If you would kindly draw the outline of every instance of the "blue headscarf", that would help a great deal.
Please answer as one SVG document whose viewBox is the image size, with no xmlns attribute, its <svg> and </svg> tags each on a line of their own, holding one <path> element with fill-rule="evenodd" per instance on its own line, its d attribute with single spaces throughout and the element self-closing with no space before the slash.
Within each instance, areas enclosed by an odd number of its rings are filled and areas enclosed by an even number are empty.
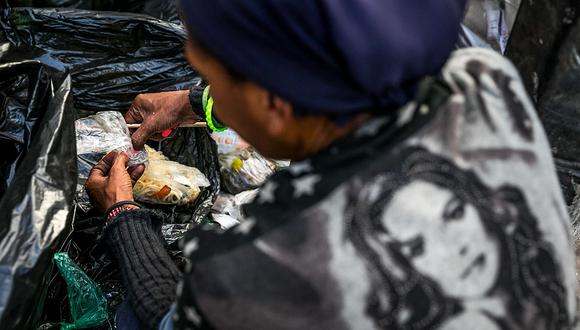
<svg viewBox="0 0 580 330">
<path fill-rule="evenodd" d="M 357 112 L 373 110 L 388 111 L 405 104 L 413 97 L 418 83 L 425 76 L 438 73 L 454 48 L 463 14 L 466 0 L 181 0 L 190 33 L 231 69 L 293 104 L 298 112 L 334 115 L 349 115 Z"/>
</svg>

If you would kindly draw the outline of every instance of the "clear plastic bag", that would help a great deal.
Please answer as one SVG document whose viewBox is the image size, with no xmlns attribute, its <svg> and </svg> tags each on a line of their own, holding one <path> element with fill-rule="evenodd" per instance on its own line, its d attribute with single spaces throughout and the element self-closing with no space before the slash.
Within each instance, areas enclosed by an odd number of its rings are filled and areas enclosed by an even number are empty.
<svg viewBox="0 0 580 330">
<path fill-rule="evenodd" d="M 258 188 L 264 183 L 266 179 L 278 169 L 278 163 L 272 160 L 267 159 L 258 153 L 233 130 L 229 129 L 225 131 L 212 133 L 212 139 L 216 142 L 219 156 L 220 170 L 223 186 L 228 193 L 234 194 Z"/>
<path fill-rule="evenodd" d="M 77 203 L 82 210 L 86 212 L 91 209 L 91 205 L 85 190 L 84 186 L 92 168 L 109 152 L 114 151 L 125 152 L 129 157 L 128 165 L 133 166 L 147 162 L 147 154 L 143 151 L 136 151 L 133 147 L 128 127 L 121 113 L 114 111 L 106 111 L 75 121 L 78 168 L 79 178 L 77 186 L 77 194 L 76 199 Z"/>
<path fill-rule="evenodd" d="M 145 163 L 147 160 L 147 154 L 143 151 L 136 151 L 133 147 L 128 127 L 121 113 L 114 111 L 106 111 L 78 120 L 75 123 L 77 142 L 77 153 L 80 155 L 93 154 L 106 154 L 112 151 L 126 152 L 129 157 L 129 161 L 128 166 L 132 166 Z"/>
<path fill-rule="evenodd" d="M 146 170 L 134 187 L 134 194 L 136 199 L 140 201 L 155 204 L 185 206 L 193 204 L 197 200 L 202 188 L 209 187 L 210 183 L 203 173 L 196 168 L 183 165 L 177 162 L 171 161 L 160 152 L 154 150 L 148 146 L 144 146 L 149 159 Z"/>
<path fill-rule="evenodd" d="M 280 167 L 278 162 L 265 158 L 252 148 L 236 151 L 229 153 L 219 155 L 220 169 L 223 185 L 227 191 L 232 194 L 237 194 L 241 192 L 258 188 Z"/>
<path fill-rule="evenodd" d="M 225 193 L 221 193 L 216 200 L 212 208 L 212 214 L 215 219 L 215 216 L 220 214 L 229 216 L 235 220 L 240 221 L 243 219 L 242 206 L 251 202 L 255 199 L 259 192 L 259 188 L 254 190 L 245 191 L 236 195 L 233 195 Z"/>
</svg>

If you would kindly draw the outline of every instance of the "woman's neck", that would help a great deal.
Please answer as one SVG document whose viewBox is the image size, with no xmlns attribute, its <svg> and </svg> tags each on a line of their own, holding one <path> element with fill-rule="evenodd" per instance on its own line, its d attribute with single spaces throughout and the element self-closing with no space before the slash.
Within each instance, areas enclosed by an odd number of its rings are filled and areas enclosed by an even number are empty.
<svg viewBox="0 0 580 330">
<path fill-rule="evenodd" d="M 301 160 L 317 154 L 326 149 L 336 141 L 347 136 L 372 117 L 367 114 L 360 114 L 344 125 L 339 125 L 334 121 L 327 117 L 306 117 L 301 120 L 299 127 L 297 127 L 289 134 L 294 134 L 296 143 L 294 146 L 294 155 L 293 160 Z"/>
</svg>

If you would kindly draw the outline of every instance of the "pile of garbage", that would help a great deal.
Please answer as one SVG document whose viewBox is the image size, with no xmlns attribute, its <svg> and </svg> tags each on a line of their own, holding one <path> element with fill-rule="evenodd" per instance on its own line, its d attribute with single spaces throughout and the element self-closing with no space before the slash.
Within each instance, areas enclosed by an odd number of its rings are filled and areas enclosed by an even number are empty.
<svg viewBox="0 0 580 330">
<path fill-rule="evenodd" d="M 72 315 L 76 307 L 69 304 L 68 294 L 75 293 L 69 278 L 61 276 L 53 260 L 56 253 L 63 252 L 91 279 L 107 301 L 108 320 L 124 296 L 120 275 L 101 244 L 102 215 L 83 206 L 76 194 L 82 162 L 77 162 L 75 121 L 103 111 L 126 111 L 135 96 L 141 93 L 180 90 L 203 83 L 198 74 L 189 67 L 183 55 L 183 45 L 186 35 L 183 26 L 141 15 L 114 13 L 101 14 L 86 10 L 13 8 L 0 10 L 0 141 L 4 156 L 0 161 L 0 241 L 3 249 L 0 258 L 0 275 L 2 290 L 0 297 L 0 327 L 10 329 L 35 328 L 57 328 L 63 322 L 79 328 L 84 319 L 83 313 Z M 176 243 L 189 228 L 209 220 L 208 215 L 220 189 L 220 173 L 216 145 L 206 129 L 179 129 L 172 138 L 153 147 L 170 160 L 200 170 L 206 180 L 193 202 L 182 205 L 157 205 L 153 206 L 167 215 L 163 231 L 171 254 L 178 265 L 183 263 L 182 253 Z M 98 317 L 92 327 L 104 319 Z"/>
<path fill-rule="evenodd" d="M 216 141 L 218 153 L 222 183 L 222 190 L 212 208 L 212 219 L 225 229 L 240 223 L 244 217 L 242 206 L 251 202 L 257 196 L 258 190 L 272 174 L 281 169 L 289 166 L 291 162 L 268 159 L 262 156 L 233 131 L 228 129 L 224 132 L 214 132 L 211 137 Z"/>
<path fill-rule="evenodd" d="M 67 8 L 8 8 L 0 10 L 0 142 L 4 155 L 0 161 L 0 241 L 3 251 L 0 255 L 0 328 L 110 328 L 113 314 L 125 295 L 120 275 L 100 241 L 103 223 L 101 214 L 92 209 L 83 186 L 91 167 L 110 150 L 132 152 L 127 129 L 120 113 L 128 109 L 135 96 L 142 93 L 181 90 L 204 83 L 198 74 L 190 68 L 182 53 L 187 31 L 176 19 L 177 11 L 162 20 L 143 15 L 138 5 L 152 9 L 155 3 L 171 5 L 176 2 L 131 1 L 122 4 L 111 1 L 29 1 L 31 6 Z M 183 253 L 177 243 L 188 230 L 200 225 L 210 225 L 222 230 L 237 224 L 241 218 L 241 205 L 250 201 L 254 192 L 281 164 L 266 159 L 242 142 L 231 148 L 231 139 L 221 139 L 204 128 L 180 129 L 170 138 L 159 143 L 150 143 L 147 154 L 135 152 L 130 158 L 135 164 L 147 162 L 149 171 L 164 171 L 144 176 L 137 186 L 136 196 L 149 207 L 164 213 L 167 219 L 161 230 L 177 266 L 184 266 Z M 140 11 L 142 14 L 89 11 L 85 9 Z M 221 135 L 240 139 L 233 131 L 226 131 Z M 218 195 L 220 200 L 232 199 L 233 204 L 217 203 Z M 165 175 L 181 179 L 160 181 Z"/>
</svg>

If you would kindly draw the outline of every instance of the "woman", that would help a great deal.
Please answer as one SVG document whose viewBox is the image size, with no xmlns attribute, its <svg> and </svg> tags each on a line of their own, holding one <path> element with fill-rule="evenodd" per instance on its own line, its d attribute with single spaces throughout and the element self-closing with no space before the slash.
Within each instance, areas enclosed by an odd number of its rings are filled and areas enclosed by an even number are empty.
<svg viewBox="0 0 580 330">
<path fill-rule="evenodd" d="M 550 243 L 544 240 L 537 226 L 537 221 L 518 188 L 506 185 L 494 190 L 486 186 L 475 173 L 461 169 L 451 162 L 420 148 L 411 148 L 400 152 L 403 166 L 400 173 L 390 173 L 365 186 L 351 202 L 357 206 L 353 208 L 348 232 L 354 244 L 378 273 L 369 309 L 376 322 L 389 329 L 411 329 L 420 324 L 429 324 L 429 328 L 456 329 L 469 327 L 469 320 L 477 320 L 479 325 L 486 329 L 565 329 L 568 317 L 565 307 L 565 293 L 559 268 L 553 262 L 553 249 Z M 428 301 L 418 310 L 413 310 L 413 300 L 422 296 Z M 380 252 L 376 248 L 385 249 L 388 262 L 381 261 Z M 538 319 L 537 314 L 546 316 Z"/>
<path fill-rule="evenodd" d="M 290 168 L 271 176 L 254 202 L 245 207 L 246 220 L 224 234 L 201 230 L 190 233 L 183 246 L 189 262 L 183 274 L 173 265 L 158 231 L 164 217 L 134 204 L 131 183 L 144 169 L 126 169 L 126 156 L 111 154 L 98 164 L 86 184 L 94 205 L 106 211 L 104 237 L 123 274 L 128 303 L 141 324 L 146 328 L 218 329 L 430 329 L 434 326 L 520 329 L 531 324 L 533 329 L 571 329 L 575 310 L 575 269 L 568 222 L 549 147 L 532 105 L 513 66 L 497 54 L 481 50 L 465 50 L 452 54 L 465 4 L 460 0 L 328 0 L 298 1 L 294 0 L 226 1 L 184 0 L 182 4 L 191 39 L 185 49 L 190 62 L 210 83 L 213 103 L 202 90 L 139 96 L 126 119 L 144 123 L 133 136 L 135 146 L 140 148 L 148 137 L 193 117 L 192 109 L 205 116 L 210 127 L 218 128 L 214 119 L 234 129 L 265 156 L 295 160 Z M 440 257 L 448 253 L 457 253 L 455 245 L 441 245 L 417 259 L 414 245 L 406 241 L 405 221 L 413 222 L 415 210 L 436 216 L 440 210 L 421 191 L 401 190 L 410 205 L 402 209 L 379 203 L 368 209 L 359 206 L 385 189 L 374 184 L 386 176 L 404 176 L 407 159 L 403 152 L 414 145 L 448 161 L 431 164 L 427 158 L 417 168 L 437 165 L 441 174 L 459 168 L 475 172 L 484 184 L 472 191 L 487 193 L 501 187 L 516 187 L 524 197 L 506 195 L 515 206 L 529 204 L 530 214 L 523 208 L 506 207 L 509 217 L 496 212 L 494 204 L 464 208 L 471 215 L 464 228 L 486 248 L 468 253 L 468 270 L 461 261 L 448 264 L 449 272 L 439 271 L 433 264 L 456 259 Z M 434 182 L 428 184 L 432 197 L 447 205 L 453 195 Z M 514 220 L 515 228 L 492 232 L 483 221 Z M 470 310 L 470 296 L 491 298 L 485 309 Z M 451 184 L 458 192 L 473 181 L 462 181 L 460 172 Z M 395 236 L 377 235 L 357 228 L 379 230 L 389 227 Z M 467 272 L 457 291 L 445 283 Z M 462 214 L 453 199 L 451 216 Z M 380 226 L 374 222 L 378 213 L 387 217 Z M 552 247 L 534 248 L 542 242 L 551 242 Z M 511 250 L 498 242 L 515 242 Z M 539 287 L 524 293 L 531 283 Z M 515 265 L 511 273 L 505 271 L 510 263 Z M 516 311 L 513 319 L 503 314 Z"/>
</svg>

